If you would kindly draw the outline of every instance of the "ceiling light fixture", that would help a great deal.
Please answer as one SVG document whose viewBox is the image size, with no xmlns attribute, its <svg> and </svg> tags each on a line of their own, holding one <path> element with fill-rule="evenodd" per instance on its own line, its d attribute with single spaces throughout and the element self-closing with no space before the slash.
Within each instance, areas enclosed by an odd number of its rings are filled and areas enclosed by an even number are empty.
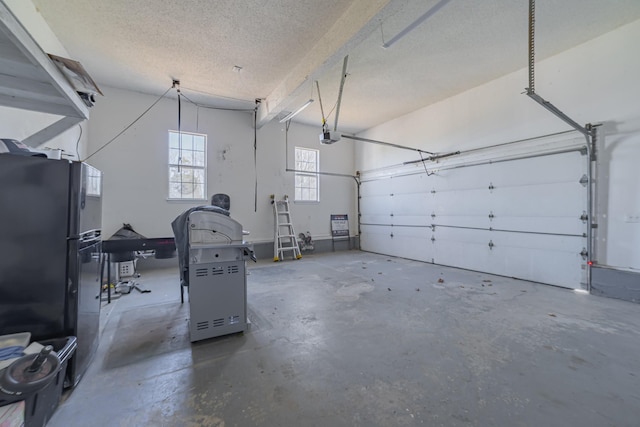
<svg viewBox="0 0 640 427">
<path fill-rule="evenodd" d="M 305 109 L 312 103 L 315 101 L 313 99 L 309 99 L 308 101 L 296 110 L 295 111 L 290 113 L 279 121 L 281 123 L 285 122 L 292 119 L 294 117 Z"/>
<path fill-rule="evenodd" d="M 437 12 L 451 0 L 440 0 L 439 2 L 404 29 L 401 31 L 387 42 L 383 43 L 382 47 L 386 49 L 390 47 L 402 38 Z"/>
</svg>

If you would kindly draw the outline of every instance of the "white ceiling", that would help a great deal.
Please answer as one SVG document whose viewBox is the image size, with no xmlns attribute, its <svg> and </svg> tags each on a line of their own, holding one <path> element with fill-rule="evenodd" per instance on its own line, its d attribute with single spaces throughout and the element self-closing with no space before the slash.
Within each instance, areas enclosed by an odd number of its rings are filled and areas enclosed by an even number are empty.
<svg viewBox="0 0 640 427">
<path fill-rule="evenodd" d="M 317 101 L 294 120 L 321 126 L 321 115 L 313 80 L 319 80 L 326 114 L 334 107 L 337 97 L 343 57 L 349 55 L 348 74 L 340 114 L 340 130 L 358 132 L 527 66 L 528 0 L 452 0 L 428 20 L 387 50 L 381 47 L 383 40 L 388 40 L 436 4 L 438 0 L 100 0 L 31 0 L 74 59 L 79 60 L 99 85 L 126 89 L 160 96 L 170 86 L 173 78 L 179 79 L 184 93 L 197 103 L 232 108 L 253 108 L 255 98 L 262 98 L 262 122 L 295 109 L 311 97 Z M 536 43 L 537 59 L 548 57 L 640 18 L 640 0 L 537 0 Z"/>
</svg>

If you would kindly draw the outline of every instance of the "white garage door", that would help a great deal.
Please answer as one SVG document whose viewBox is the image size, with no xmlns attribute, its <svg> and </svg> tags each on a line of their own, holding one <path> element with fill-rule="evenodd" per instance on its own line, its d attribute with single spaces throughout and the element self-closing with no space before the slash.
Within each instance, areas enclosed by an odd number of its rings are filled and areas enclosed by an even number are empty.
<svg viewBox="0 0 640 427">
<path fill-rule="evenodd" d="M 587 245 L 587 222 L 580 217 L 587 211 L 587 187 L 581 180 L 586 174 L 586 156 L 578 151 L 464 167 L 445 169 L 434 175 L 418 174 L 363 180 L 361 187 L 361 246 L 363 250 L 550 284 L 570 288 L 581 288 L 586 281 L 586 259 L 580 254 Z"/>
</svg>

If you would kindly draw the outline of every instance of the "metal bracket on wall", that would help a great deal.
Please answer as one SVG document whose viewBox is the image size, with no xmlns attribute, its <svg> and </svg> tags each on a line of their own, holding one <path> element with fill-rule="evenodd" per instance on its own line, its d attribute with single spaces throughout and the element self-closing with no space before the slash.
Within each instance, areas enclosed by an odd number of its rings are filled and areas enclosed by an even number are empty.
<svg viewBox="0 0 640 427">
<path fill-rule="evenodd" d="M 586 187 L 589 181 L 589 180 L 586 174 L 585 174 L 580 178 L 579 183 L 581 184 L 585 187 Z"/>
</svg>

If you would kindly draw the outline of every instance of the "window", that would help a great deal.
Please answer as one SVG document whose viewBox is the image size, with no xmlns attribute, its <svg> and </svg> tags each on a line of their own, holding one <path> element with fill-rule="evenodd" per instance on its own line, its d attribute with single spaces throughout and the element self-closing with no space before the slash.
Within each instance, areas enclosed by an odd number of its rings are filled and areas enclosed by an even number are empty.
<svg viewBox="0 0 640 427">
<path fill-rule="evenodd" d="M 185 132 L 169 131 L 169 160 L 168 164 L 169 172 L 169 186 L 168 199 L 202 200 L 205 199 L 206 189 L 206 156 L 207 136 L 203 134 L 189 133 Z"/>
<path fill-rule="evenodd" d="M 308 201 L 319 202 L 319 150 L 295 147 L 295 201 Z"/>
<path fill-rule="evenodd" d="M 100 197 L 101 195 L 101 172 L 97 169 L 85 163 L 86 183 L 86 195 Z"/>
</svg>

